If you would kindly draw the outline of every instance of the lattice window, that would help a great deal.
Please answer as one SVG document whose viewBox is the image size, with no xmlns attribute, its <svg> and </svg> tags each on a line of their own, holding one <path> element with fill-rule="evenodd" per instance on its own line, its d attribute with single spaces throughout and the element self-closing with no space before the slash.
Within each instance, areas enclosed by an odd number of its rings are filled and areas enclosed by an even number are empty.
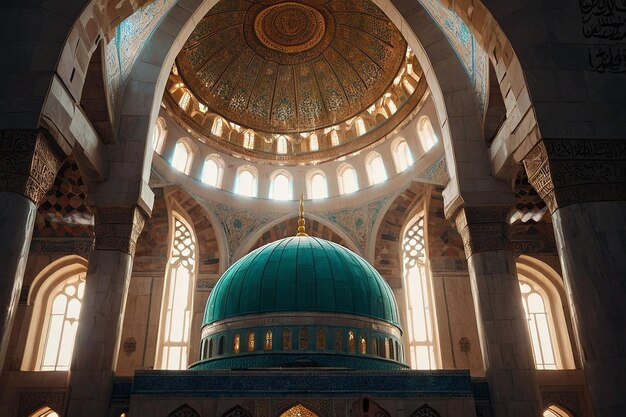
<svg viewBox="0 0 626 417">
<path fill-rule="evenodd" d="M 192 229 L 178 214 L 174 212 L 173 219 L 174 230 L 170 257 L 168 263 L 168 271 L 164 288 L 164 306 L 161 321 L 161 336 L 160 369 L 183 369 L 187 368 L 189 338 L 193 308 L 193 290 L 195 286 L 196 248 L 196 239 Z M 208 356 L 212 355 L 212 348 L 210 347 Z"/>
<path fill-rule="evenodd" d="M 279 417 L 318 417 L 317 414 L 305 407 L 300 404 L 298 404 L 283 412 Z"/>
<path fill-rule="evenodd" d="M 197 412 L 192 408 L 186 404 L 184 404 L 184 405 L 176 409 L 169 414 L 169 417 L 200 417 L 199 413 Z"/>
<path fill-rule="evenodd" d="M 407 304 L 407 322 L 411 367 L 415 369 L 433 369 L 437 367 L 435 338 L 434 331 L 434 315 L 431 283 L 426 266 L 426 256 L 424 236 L 424 214 L 418 214 L 405 230 L 402 246 L 403 252 L 404 280 L 405 293 Z"/>
<path fill-rule="evenodd" d="M 419 407 L 416 411 L 411 414 L 411 417 L 440 417 L 440 414 L 431 407 L 426 404 L 422 405 L 424 406 Z"/>
<path fill-rule="evenodd" d="M 546 302 L 543 296 L 530 282 L 524 281 L 520 281 L 520 288 L 522 296 L 523 304 L 527 319 L 530 333 L 535 362 L 537 369 L 557 369 L 556 355 L 553 343 L 553 333 L 550 326 Z"/>
<path fill-rule="evenodd" d="M 72 356 L 82 301 L 84 293 L 85 275 L 79 274 L 64 281 L 51 292 L 51 304 L 49 308 L 48 322 L 43 353 L 40 370 L 44 371 L 55 370 L 69 370 Z"/>
</svg>

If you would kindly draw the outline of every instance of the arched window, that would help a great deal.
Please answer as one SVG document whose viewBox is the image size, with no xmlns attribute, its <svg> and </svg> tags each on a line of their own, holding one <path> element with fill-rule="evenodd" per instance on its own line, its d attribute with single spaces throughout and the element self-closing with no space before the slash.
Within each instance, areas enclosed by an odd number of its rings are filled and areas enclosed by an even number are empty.
<svg viewBox="0 0 626 417">
<path fill-rule="evenodd" d="M 304 327 L 301 327 L 299 331 L 299 349 L 306 350 L 309 346 L 308 329 Z"/>
<path fill-rule="evenodd" d="M 357 136 L 360 136 L 365 134 L 367 130 L 366 129 L 365 123 L 363 119 L 360 117 L 359 116 L 356 120 L 356 130 Z"/>
<path fill-rule="evenodd" d="M 404 232 L 402 243 L 404 284 L 407 309 L 407 333 L 409 342 L 410 364 L 413 369 L 435 369 L 438 365 L 436 350 L 436 342 L 434 322 L 434 312 L 432 290 L 432 285 L 426 265 L 425 235 L 424 224 L 424 214 L 420 213 L 409 222 Z"/>
<path fill-rule="evenodd" d="M 543 417 L 573 417 L 573 414 L 564 408 L 560 406 L 554 405 L 552 405 L 546 409 L 543 413 Z"/>
<path fill-rule="evenodd" d="M 319 149 L 319 145 L 317 135 L 314 133 L 309 136 L 309 147 L 311 151 L 316 151 Z"/>
<path fill-rule="evenodd" d="M 31 417 L 59 417 L 58 412 L 57 414 L 54 410 L 47 406 L 45 406 L 40 408 L 28 416 Z"/>
<path fill-rule="evenodd" d="M 223 170 L 223 162 L 219 156 L 215 155 L 209 155 L 205 160 L 202 172 L 202 182 L 213 187 L 217 188 L 221 185 Z"/>
<path fill-rule="evenodd" d="M 152 144 L 154 152 L 160 153 L 163 145 L 166 134 L 166 124 L 163 118 L 159 117 L 155 124 L 155 128 L 152 139 Z"/>
<path fill-rule="evenodd" d="M 358 184 L 357 179 L 356 172 L 352 166 L 348 164 L 342 164 L 338 170 L 339 190 L 341 194 L 348 194 L 353 192 L 358 189 Z"/>
<path fill-rule="evenodd" d="M 248 352 L 251 352 L 255 350 L 255 334 L 253 331 L 249 331 L 248 333 L 247 340 L 247 348 Z"/>
<path fill-rule="evenodd" d="M 267 330 L 265 334 L 265 338 L 264 349 L 265 350 L 267 351 L 272 350 L 273 342 L 273 334 L 272 330 Z"/>
<path fill-rule="evenodd" d="M 284 171 L 279 171 L 278 173 L 274 174 L 271 182 L 270 191 L 270 198 L 276 200 L 290 200 L 292 196 L 291 175 Z"/>
<path fill-rule="evenodd" d="M 334 345 L 335 351 L 342 351 L 343 349 L 343 339 L 342 334 L 343 334 L 341 330 L 335 330 L 334 337 Z"/>
<path fill-rule="evenodd" d="M 283 350 L 291 350 L 292 348 L 292 342 L 291 329 L 287 328 L 286 327 L 283 331 Z"/>
<path fill-rule="evenodd" d="M 535 364 L 537 369 L 558 369 L 575 368 L 572 347 L 568 331 L 568 326 L 565 315 L 569 307 L 561 301 L 565 296 L 561 277 L 551 267 L 539 260 L 523 254 L 518 258 L 516 263 L 522 300 L 527 319 Z"/>
<path fill-rule="evenodd" d="M 422 117 L 418 123 L 418 135 L 423 151 L 428 152 L 436 144 L 438 140 L 435 134 L 431 123 L 428 117 Z"/>
<path fill-rule="evenodd" d="M 359 342 L 360 349 L 360 353 L 363 354 L 367 354 L 367 342 L 366 338 L 364 334 L 361 334 L 360 337 L 360 344 Z"/>
<path fill-rule="evenodd" d="M 254 149 L 254 143 L 255 139 L 253 131 L 247 130 L 244 134 L 244 140 L 243 144 L 244 148 L 250 149 Z"/>
<path fill-rule="evenodd" d="M 355 343 L 356 345 L 354 333 L 351 329 L 349 332 L 348 330 L 348 349 L 349 353 L 355 353 Z"/>
<path fill-rule="evenodd" d="M 172 160 L 172 166 L 181 172 L 187 174 L 189 167 L 191 164 L 191 151 L 188 144 L 183 140 L 179 140 L 176 144 Z"/>
<path fill-rule="evenodd" d="M 326 177 L 321 171 L 317 171 L 310 175 L 308 183 L 309 187 L 309 194 L 311 199 L 319 199 L 328 197 L 328 191 L 327 186 Z"/>
<path fill-rule="evenodd" d="M 277 153 L 280 154 L 286 154 L 287 152 L 287 139 L 284 135 L 280 135 L 277 139 Z"/>
<path fill-rule="evenodd" d="M 326 332 L 325 330 L 321 328 L 317 330 L 316 349 L 321 350 L 325 350 L 326 348 Z"/>
<path fill-rule="evenodd" d="M 366 159 L 366 167 L 370 184 L 370 185 L 374 185 L 385 181 L 387 177 L 385 166 L 382 157 L 376 152 L 371 152 Z"/>
<path fill-rule="evenodd" d="M 255 171 L 250 167 L 244 167 L 240 169 L 238 175 L 237 175 L 235 191 L 239 195 L 251 197 L 256 197 L 257 191 L 257 177 Z"/>
<path fill-rule="evenodd" d="M 553 338 L 548 319 L 548 315 L 546 305 L 544 298 L 537 290 L 533 284 L 524 280 L 520 280 L 520 287 L 524 308 L 527 318 L 535 362 L 537 369 L 557 369 L 556 358 L 554 347 L 552 343 Z"/>
<path fill-rule="evenodd" d="M 58 370 L 67 371 L 70 366 L 74 345 L 85 284 L 85 274 L 82 273 L 71 277 L 57 285 L 50 293 L 50 303 L 47 313 L 47 324 L 43 340 L 45 340 L 41 362 L 39 370 L 46 371 Z"/>
<path fill-rule="evenodd" d="M 399 173 L 403 171 L 413 164 L 413 160 L 412 155 L 407 143 L 405 139 L 399 139 L 395 144 L 393 151 L 394 160 L 396 165 L 397 172 Z"/>
<path fill-rule="evenodd" d="M 211 134 L 215 135 L 213 136 L 221 137 L 221 136 L 223 132 L 223 122 L 222 118 L 218 117 L 216 117 L 213 122 L 211 129 Z"/>
<path fill-rule="evenodd" d="M 172 226 L 173 231 L 170 255 L 168 262 L 163 295 L 163 304 L 160 326 L 160 349 L 157 363 L 159 368 L 174 370 L 187 368 L 189 338 L 193 311 L 193 294 L 195 286 L 196 256 L 196 238 L 192 228 L 178 213 L 174 212 L 172 216 Z"/>
<path fill-rule="evenodd" d="M 233 353 L 239 353 L 240 351 L 240 334 L 238 333 L 236 333 L 233 338 Z"/>
<path fill-rule="evenodd" d="M 404 78 L 402 81 L 402 86 L 403 84 L 404 89 L 408 95 L 412 95 L 415 90 L 415 87 L 410 83 L 408 79 Z"/>
<path fill-rule="evenodd" d="M 387 103 L 387 107 L 391 115 L 396 114 L 394 113 L 398 110 L 397 109 L 395 102 L 390 98 Z"/>
<path fill-rule="evenodd" d="M 191 100 L 191 94 L 189 91 L 185 90 L 182 95 L 178 103 L 181 109 L 185 110 L 186 112 L 189 108 L 189 107 Z"/>
<path fill-rule="evenodd" d="M 330 133 L 331 142 L 331 146 L 338 146 L 339 144 L 339 136 L 336 130 L 334 128 Z"/>
</svg>

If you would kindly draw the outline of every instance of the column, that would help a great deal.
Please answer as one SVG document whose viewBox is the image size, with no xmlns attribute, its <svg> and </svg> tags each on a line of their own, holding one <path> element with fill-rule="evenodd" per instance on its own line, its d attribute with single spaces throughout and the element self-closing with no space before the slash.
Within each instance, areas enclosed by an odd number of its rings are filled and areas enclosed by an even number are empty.
<svg viewBox="0 0 626 417">
<path fill-rule="evenodd" d="M 541 415 L 541 400 L 525 313 L 523 308 L 514 257 L 506 239 L 507 227 L 506 218 L 509 206 L 496 206 L 494 207 L 465 207 L 460 209 L 456 217 L 457 228 L 463 239 L 469 270 L 485 371 L 489 386 L 493 412 L 495 417 L 537 417 Z"/>
<path fill-rule="evenodd" d="M 86 288 L 81 310 L 79 327 L 76 338 L 70 378 L 71 389 L 67 417 L 89 416 L 96 417 L 104 417 L 108 415 L 114 370 L 116 365 L 126 301 L 131 274 L 136 243 L 144 224 L 145 219 L 143 211 L 137 207 L 95 207 L 95 239 L 94 248 L 89 257 L 89 264 L 86 279 Z"/>
<path fill-rule="evenodd" d="M 18 303 L 33 230 L 37 206 L 52 185 L 62 162 L 63 154 L 52 139 L 42 130 L 0 130 L 0 323 L 1 327 L 0 354 L 0 372 L 4 362 L 6 350 L 10 337 L 15 310 Z"/>
<path fill-rule="evenodd" d="M 544 200 L 551 212 L 565 284 L 581 354 L 581 361 L 587 382 L 594 415 L 626 416 L 626 396 L 623 389 L 626 384 L 626 259 L 626 140 L 597 140 L 545 139 L 532 149 L 523 162 L 530 182 Z"/>
</svg>

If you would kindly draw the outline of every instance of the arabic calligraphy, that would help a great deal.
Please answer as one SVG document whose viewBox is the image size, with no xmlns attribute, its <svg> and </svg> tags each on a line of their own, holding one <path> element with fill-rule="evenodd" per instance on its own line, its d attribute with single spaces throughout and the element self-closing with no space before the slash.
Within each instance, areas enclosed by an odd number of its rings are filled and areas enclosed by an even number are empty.
<svg viewBox="0 0 626 417">
<path fill-rule="evenodd" d="M 589 64 L 594 71 L 601 73 L 626 73 L 626 47 L 620 45 L 626 37 L 626 0 L 579 0 L 580 9 L 582 14 L 582 28 L 583 36 L 588 39 L 594 39 L 606 42 L 608 41 L 615 44 L 589 47 L 588 52 Z"/>
</svg>

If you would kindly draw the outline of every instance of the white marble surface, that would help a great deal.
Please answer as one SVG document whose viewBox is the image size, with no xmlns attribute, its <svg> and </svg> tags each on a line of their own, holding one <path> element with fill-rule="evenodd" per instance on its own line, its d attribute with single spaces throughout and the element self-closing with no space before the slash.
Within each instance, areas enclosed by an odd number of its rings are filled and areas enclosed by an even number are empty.
<svg viewBox="0 0 626 417">
<path fill-rule="evenodd" d="M 9 192 L 0 192 L 0 309 L 1 335 L 0 348 L 0 371 L 2 370 L 6 351 L 10 336 L 15 313 L 18 303 L 32 235 L 36 212 L 36 208 L 33 202 L 20 194 Z"/>
<path fill-rule="evenodd" d="M 486 376 L 489 384 L 494 417 L 536 417 L 541 415 L 541 400 L 537 378 L 515 265 L 513 253 L 502 250 L 474 253 L 468 260 L 471 281 Z"/>
<path fill-rule="evenodd" d="M 76 416 L 106 417 L 108 414 L 114 369 L 116 364 L 128 290 L 133 260 L 132 255 L 119 251 L 95 250 L 90 254 L 84 297 L 80 317 L 80 325 L 77 333 L 72 362 L 70 381 L 71 391 L 67 415 L 71 417 Z"/>
<path fill-rule="evenodd" d="M 574 324 L 577 330 L 582 362 L 595 415 L 626 416 L 626 396 L 623 391 L 626 384 L 626 304 L 624 298 L 626 294 L 626 202 L 593 202 L 573 205 L 558 209 L 552 216 L 566 288 L 571 307 Z"/>
</svg>

